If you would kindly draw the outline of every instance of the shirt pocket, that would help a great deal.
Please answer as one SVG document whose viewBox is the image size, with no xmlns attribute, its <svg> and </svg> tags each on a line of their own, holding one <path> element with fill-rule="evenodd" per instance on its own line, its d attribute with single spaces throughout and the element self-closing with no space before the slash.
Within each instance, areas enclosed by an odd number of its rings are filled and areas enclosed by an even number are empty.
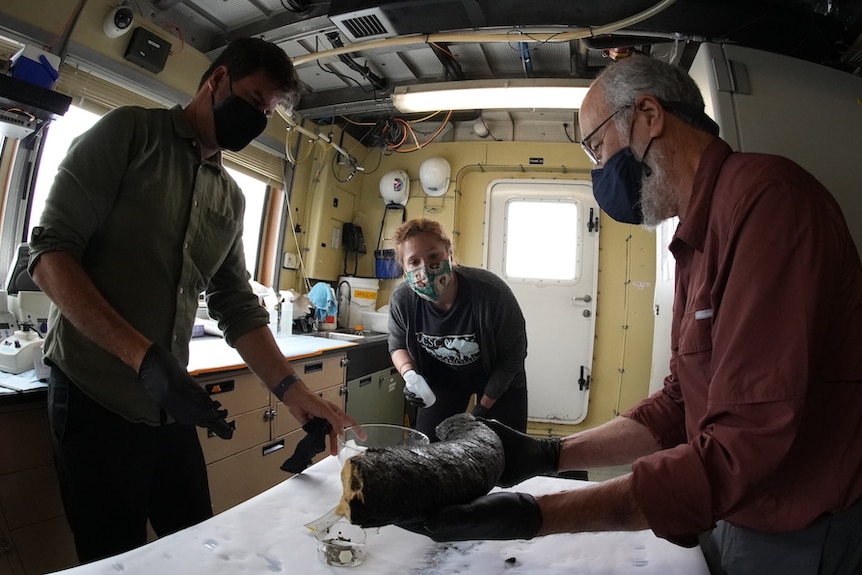
<svg viewBox="0 0 862 575">
<path fill-rule="evenodd" d="M 239 223 L 228 216 L 209 209 L 200 230 L 193 244 L 191 256 L 202 278 L 204 284 L 207 284 L 225 260 L 233 247 L 239 225 Z"/>
<path fill-rule="evenodd" d="M 712 350 L 712 309 L 704 309 L 702 310 L 693 310 L 686 312 L 683 316 L 680 327 L 679 346 L 678 354 L 683 355 Z"/>
</svg>

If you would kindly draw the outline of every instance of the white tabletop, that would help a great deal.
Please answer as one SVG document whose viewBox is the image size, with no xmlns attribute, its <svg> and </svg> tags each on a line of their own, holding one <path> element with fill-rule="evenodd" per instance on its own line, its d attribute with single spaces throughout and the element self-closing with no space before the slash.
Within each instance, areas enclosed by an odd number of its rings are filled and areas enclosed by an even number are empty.
<svg viewBox="0 0 862 575">
<path fill-rule="evenodd" d="M 318 561 L 314 536 L 303 525 L 315 519 L 334 506 L 341 496 L 337 458 L 329 457 L 263 493 L 202 523 L 127 553 L 63 571 L 63 575 L 130 574 L 184 575 L 197 574 L 220 575 L 280 573 L 305 575 L 347 573 L 375 575 L 441 575 L 463 573 L 474 575 L 612 574 L 661 575 L 709 575 L 701 550 L 681 548 L 656 537 L 650 531 L 593 533 L 546 536 L 527 541 L 440 543 L 393 526 L 367 530 L 367 560 L 357 567 L 330 567 Z M 581 487 L 588 482 L 541 477 L 529 480 L 517 486 L 517 490 L 538 494 Z"/>
</svg>

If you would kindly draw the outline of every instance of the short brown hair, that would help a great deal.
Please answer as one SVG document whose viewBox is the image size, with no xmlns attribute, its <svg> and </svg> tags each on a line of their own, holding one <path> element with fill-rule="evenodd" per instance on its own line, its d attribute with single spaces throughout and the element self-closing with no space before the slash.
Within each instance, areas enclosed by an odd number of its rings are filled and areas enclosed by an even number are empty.
<svg viewBox="0 0 862 575">
<path fill-rule="evenodd" d="M 403 243 L 407 240 L 421 233 L 427 233 L 434 236 L 445 244 L 454 261 L 454 252 L 451 240 L 439 222 L 424 218 L 410 220 L 398 227 L 393 234 L 392 239 L 395 247 L 396 257 L 398 262 L 403 264 Z"/>
<path fill-rule="evenodd" d="M 290 59 L 284 51 L 275 44 L 258 38 L 240 38 L 232 41 L 212 63 L 203 75 L 199 84 L 200 89 L 218 66 L 226 66 L 232 80 L 238 80 L 260 71 L 265 72 L 270 78 L 279 83 L 280 89 L 285 93 L 284 104 L 289 107 L 293 107 L 299 100 L 304 90 L 305 85 L 300 79 Z"/>
</svg>

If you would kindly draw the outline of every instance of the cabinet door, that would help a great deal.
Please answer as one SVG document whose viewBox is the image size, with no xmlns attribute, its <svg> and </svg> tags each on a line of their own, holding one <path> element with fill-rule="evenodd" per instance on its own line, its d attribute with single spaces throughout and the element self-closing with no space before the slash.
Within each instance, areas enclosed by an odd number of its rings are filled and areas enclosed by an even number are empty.
<svg viewBox="0 0 862 575">
<path fill-rule="evenodd" d="M 279 403 L 274 409 L 276 416 L 273 420 L 273 436 L 277 437 L 296 430 L 302 432 L 300 423 L 290 412 L 284 404 Z M 321 391 L 317 391 L 318 395 L 327 400 L 344 409 L 344 386 L 339 384 L 327 388 Z"/>
<path fill-rule="evenodd" d="M 271 437 L 268 416 L 270 410 L 269 406 L 233 416 L 229 413 L 227 421 L 235 428 L 231 440 L 225 440 L 213 434 L 206 429 L 198 427 L 197 431 L 205 459 L 207 464 L 223 459 L 244 450 L 268 441 Z"/>
<path fill-rule="evenodd" d="M 336 385 L 343 385 L 345 374 L 344 360 L 346 356 L 342 354 L 316 359 L 306 360 L 292 364 L 297 373 L 312 391 L 320 391 L 326 388 Z"/>
<path fill-rule="evenodd" d="M 269 405 L 270 392 L 254 374 L 246 371 L 224 375 L 214 376 L 201 376 L 196 379 L 209 394 L 211 398 L 221 403 L 222 407 L 228 410 L 228 419 L 244 413 L 264 407 Z"/>
<path fill-rule="evenodd" d="M 2 512 L 0 512 L 0 575 L 14 575 L 16 571 L 13 568 L 13 563 L 18 564 L 12 539 L 10 535 L 3 525 L 3 521 Z M 18 570 L 20 571 L 20 566 Z"/>
<path fill-rule="evenodd" d="M 298 443 L 305 435 L 300 429 L 275 440 L 259 445 L 213 463 L 208 466 L 208 473 L 211 496 L 214 513 L 219 513 L 244 501 L 268 489 L 292 475 L 279 468 L 294 452 Z"/>
<path fill-rule="evenodd" d="M 16 530 L 12 533 L 15 549 L 27 575 L 32 575 L 52 572 L 74 566 L 78 564 L 73 538 L 64 515 Z"/>
</svg>

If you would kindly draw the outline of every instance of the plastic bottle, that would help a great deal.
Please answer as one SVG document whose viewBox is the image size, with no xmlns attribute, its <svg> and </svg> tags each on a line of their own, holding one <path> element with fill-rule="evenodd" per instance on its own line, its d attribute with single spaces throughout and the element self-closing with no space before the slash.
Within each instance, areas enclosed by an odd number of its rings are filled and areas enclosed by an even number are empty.
<svg viewBox="0 0 862 575">
<path fill-rule="evenodd" d="M 426 380 L 414 370 L 410 369 L 403 374 L 406 389 L 418 397 L 421 397 L 424 402 L 424 407 L 431 407 L 436 401 L 436 396 L 429 386 Z"/>
</svg>

